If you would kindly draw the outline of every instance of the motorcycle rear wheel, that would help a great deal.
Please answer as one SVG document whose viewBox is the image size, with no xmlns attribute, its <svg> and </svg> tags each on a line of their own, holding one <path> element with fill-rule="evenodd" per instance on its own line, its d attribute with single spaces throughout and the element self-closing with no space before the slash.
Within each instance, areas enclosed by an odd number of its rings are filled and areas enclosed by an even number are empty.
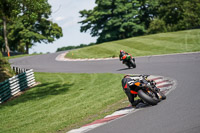
<svg viewBox="0 0 200 133">
<path fill-rule="evenodd" d="M 147 103 L 151 105 L 155 105 L 160 101 L 157 97 L 150 94 L 149 93 L 142 90 L 139 90 L 138 92 L 138 96 Z"/>
<path fill-rule="evenodd" d="M 127 61 L 126 65 L 130 70 L 131 66 Z"/>
</svg>

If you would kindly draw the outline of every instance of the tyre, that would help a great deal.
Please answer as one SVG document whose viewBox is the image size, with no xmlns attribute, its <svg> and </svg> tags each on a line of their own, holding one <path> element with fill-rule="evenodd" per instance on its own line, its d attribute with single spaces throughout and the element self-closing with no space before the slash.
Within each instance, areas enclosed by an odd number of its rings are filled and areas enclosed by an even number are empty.
<svg viewBox="0 0 200 133">
<path fill-rule="evenodd" d="M 130 60 L 130 63 L 133 68 L 136 68 L 136 63 L 132 60 Z"/>
<path fill-rule="evenodd" d="M 130 69 L 131 67 L 130 63 L 127 62 L 125 63 L 128 68 Z"/>
<path fill-rule="evenodd" d="M 165 100 L 166 99 L 166 95 L 160 91 L 159 94 L 160 94 L 162 98 L 160 99 Z"/>
<path fill-rule="evenodd" d="M 156 105 L 159 101 L 158 97 L 157 99 L 155 95 L 156 94 L 151 94 L 147 92 L 142 91 L 144 90 L 139 90 L 138 92 L 138 96 L 147 103 L 151 105 Z"/>
</svg>

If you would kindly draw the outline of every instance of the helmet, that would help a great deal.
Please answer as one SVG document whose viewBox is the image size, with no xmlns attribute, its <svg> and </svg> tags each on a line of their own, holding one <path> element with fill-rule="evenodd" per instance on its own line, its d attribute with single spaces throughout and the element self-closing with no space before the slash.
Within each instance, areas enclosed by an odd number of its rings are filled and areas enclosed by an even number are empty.
<svg viewBox="0 0 200 133">
<path fill-rule="evenodd" d="M 120 50 L 120 53 L 125 52 L 122 50 Z"/>
</svg>

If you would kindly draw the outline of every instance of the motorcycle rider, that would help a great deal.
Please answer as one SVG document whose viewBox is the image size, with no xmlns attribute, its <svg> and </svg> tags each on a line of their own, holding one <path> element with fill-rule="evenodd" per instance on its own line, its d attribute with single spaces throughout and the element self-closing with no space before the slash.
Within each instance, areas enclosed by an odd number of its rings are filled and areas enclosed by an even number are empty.
<svg viewBox="0 0 200 133">
<path fill-rule="evenodd" d="M 145 78 L 146 79 L 136 78 L 139 76 L 129 75 L 125 75 L 123 79 L 122 80 L 122 87 L 127 96 L 129 101 L 133 107 L 143 107 L 148 106 L 148 104 L 142 100 L 141 99 L 137 100 L 134 100 L 135 97 L 137 97 L 137 90 L 134 90 L 137 88 L 135 88 L 133 83 L 135 83 L 135 81 L 139 80 L 143 82 L 144 83 L 146 83 L 146 86 L 149 87 L 153 88 L 156 92 L 159 92 L 159 93 L 156 94 L 160 97 L 158 98 L 162 100 L 166 99 L 165 93 L 164 95 L 162 92 L 161 93 L 158 87 L 157 89 L 156 85 L 156 82 L 152 80 L 148 80 L 148 78 L 147 80 L 148 75 L 146 75 L 147 77 L 145 77 L 141 75 L 141 76 Z M 144 103 L 142 104 L 139 105 L 141 106 L 136 106 L 140 103 Z"/>
<path fill-rule="evenodd" d="M 123 59 L 123 63 L 122 61 L 123 65 L 125 63 L 125 59 L 128 54 L 129 56 L 129 54 L 122 50 L 120 50 L 120 53 L 119 58 L 121 62 Z"/>
<path fill-rule="evenodd" d="M 133 78 L 132 80 L 131 75 L 125 75 L 123 79 L 122 80 L 122 87 L 124 91 L 127 96 L 129 101 L 133 107 L 135 107 L 140 103 L 145 103 L 140 99 L 136 100 L 133 98 L 137 97 L 137 94 L 132 94 L 131 91 L 131 85 L 130 87 L 128 82 L 133 81 Z"/>
<path fill-rule="evenodd" d="M 126 61 L 127 54 L 128 55 L 132 57 L 131 54 L 128 53 L 122 50 L 120 50 L 120 53 L 119 58 L 121 62 L 123 60 L 122 64 L 123 62 L 123 65 Z M 136 61 L 134 59 L 133 57 L 133 61 Z"/>
</svg>

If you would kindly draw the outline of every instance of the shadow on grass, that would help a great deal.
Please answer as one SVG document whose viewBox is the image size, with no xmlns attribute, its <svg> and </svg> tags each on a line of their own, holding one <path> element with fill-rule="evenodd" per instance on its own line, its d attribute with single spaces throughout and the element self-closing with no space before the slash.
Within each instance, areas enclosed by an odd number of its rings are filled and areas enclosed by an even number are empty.
<svg viewBox="0 0 200 133">
<path fill-rule="evenodd" d="M 33 100 L 38 100 L 46 98 L 50 96 L 59 95 L 61 95 L 67 92 L 72 85 L 73 87 L 73 84 L 61 84 L 57 82 L 51 82 L 49 83 L 45 83 L 38 85 L 37 86 L 25 91 L 24 94 L 21 95 L 17 97 L 10 101 L 6 101 L 8 102 L 2 104 L 2 106 L 11 106 L 19 104 L 25 102 Z"/>
</svg>

